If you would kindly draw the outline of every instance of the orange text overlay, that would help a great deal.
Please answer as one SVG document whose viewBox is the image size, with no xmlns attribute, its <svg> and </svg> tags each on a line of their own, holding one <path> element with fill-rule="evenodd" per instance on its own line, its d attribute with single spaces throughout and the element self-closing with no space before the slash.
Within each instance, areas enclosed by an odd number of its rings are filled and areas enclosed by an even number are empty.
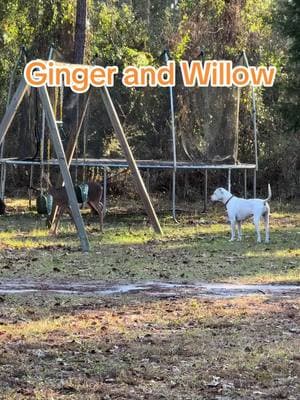
<svg viewBox="0 0 300 400">
<path fill-rule="evenodd" d="M 131 87 L 170 87 L 176 85 L 176 73 L 180 72 L 181 76 L 180 80 L 187 87 L 229 87 L 233 86 L 240 87 L 251 85 L 255 87 L 268 87 L 273 86 L 276 74 L 276 68 L 272 66 L 268 67 L 261 66 L 257 67 L 233 66 L 231 61 L 217 60 L 204 61 L 206 62 L 196 61 L 180 61 L 178 70 L 174 61 L 169 61 L 167 65 L 156 68 L 152 66 L 145 66 L 141 67 L 129 66 L 124 69 L 122 73 L 122 82 L 124 86 Z M 119 68 L 116 66 L 106 66 L 108 67 L 79 65 L 59 63 L 52 61 L 34 60 L 27 64 L 24 71 L 24 76 L 27 83 L 33 87 L 40 87 L 46 85 L 50 87 L 58 87 L 62 85 L 69 87 L 76 93 L 84 93 L 92 86 L 97 87 L 101 87 L 105 86 L 110 87 L 114 86 L 115 78 L 119 73 Z"/>
</svg>

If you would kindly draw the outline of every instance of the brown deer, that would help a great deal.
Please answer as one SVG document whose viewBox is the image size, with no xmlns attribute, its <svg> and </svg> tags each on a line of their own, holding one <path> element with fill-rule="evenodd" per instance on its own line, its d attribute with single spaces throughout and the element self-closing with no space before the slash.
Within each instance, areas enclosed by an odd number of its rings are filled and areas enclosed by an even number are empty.
<svg viewBox="0 0 300 400">
<path fill-rule="evenodd" d="M 100 231 L 103 232 L 103 226 L 104 210 L 104 206 L 102 202 L 103 193 L 103 189 L 102 185 L 98 182 L 91 181 L 87 183 L 88 185 L 88 194 L 87 205 L 98 214 L 100 221 Z"/>
<path fill-rule="evenodd" d="M 60 219 L 63 213 L 67 211 L 72 217 L 71 209 L 70 209 L 68 197 L 67 192 L 65 187 L 55 188 L 52 184 L 48 176 L 44 174 L 43 177 L 49 186 L 49 193 L 53 198 L 53 210 L 55 206 L 58 208 L 52 233 L 55 235 L 57 234 Z M 103 202 L 102 204 L 103 189 L 101 184 L 97 182 L 88 182 L 88 194 L 87 205 L 98 214 L 100 221 L 100 231 L 103 232 Z"/>
</svg>

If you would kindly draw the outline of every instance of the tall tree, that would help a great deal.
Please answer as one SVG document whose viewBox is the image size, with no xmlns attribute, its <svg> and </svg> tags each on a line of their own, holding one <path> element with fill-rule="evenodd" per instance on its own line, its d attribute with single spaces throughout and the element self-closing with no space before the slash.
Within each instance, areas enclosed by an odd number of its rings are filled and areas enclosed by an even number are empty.
<svg viewBox="0 0 300 400">
<path fill-rule="evenodd" d="M 84 61 L 86 42 L 87 15 L 87 0 L 77 0 L 76 21 L 75 27 L 74 48 L 74 63 L 78 64 L 82 64 Z"/>
<path fill-rule="evenodd" d="M 278 23 L 280 28 L 289 40 L 288 54 L 285 67 L 288 77 L 285 87 L 286 91 L 285 104 L 284 110 L 288 117 L 286 118 L 294 131 L 299 131 L 300 127 L 300 117 L 298 112 L 300 104 L 300 80 L 299 76 L 300 54 L 300 0 L 292 0 L 289 2 L 280 2 L 281 6 L 279 9 Z"/>
<path fill-rule="evenodd" d="M 288 2 L 283 2 L 283 8 L 280 10 L 284 17 L 282 26 L 285 34 L 292 40 L 290 50 L 291 54 L 291 58 L 295 61 L 300 62 L 300 0 L 291 0 Z"/>
</svg>

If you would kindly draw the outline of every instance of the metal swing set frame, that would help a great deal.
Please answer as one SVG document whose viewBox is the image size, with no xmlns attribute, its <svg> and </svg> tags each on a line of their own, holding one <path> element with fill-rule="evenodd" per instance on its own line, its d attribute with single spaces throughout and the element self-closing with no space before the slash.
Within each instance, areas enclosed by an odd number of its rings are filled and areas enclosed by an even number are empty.
<svg viewBox="0 0 300 400">
<path fill-rule="evenodd" d="M 228 170 L 227 181 L 228 190 L 231 190 L 231 179 L 232 171 L 239 170 L 244 171 L 244 196 L 247 197 L 247 171 L 253 171 L 253 193 L 256 197 L 256 173 L 258 169 L 258 155 L 255 94 L 252 86 L 252 117 L 254 137 L 255 164 L 205 164 L 201 162 L 177 161 L 174 101 L 173 88 L 169 88 L 172 142 L 172 161 L 152 160 L 135 160 L 128 143 L 108 89 L 104 87 L 99 89 L 103 101 L 116 135 L 121 145 L 125 159 L 73 159 L 74 151 L 86 113 L 89 101 L 89 93 L 82 112 L 77 129 L 72 133 L 65 152 L 63 147 L 59 129 L 60 121 L 56 121 L 47 88 L 43 87 L 37 89 L 43 108 L 43 114 L 48 125 L 50 138 L 57 158 L 46 161 L 48 166 L 59 166 L 64 184 L 65 184 L 73 217 L 78 233 L 81 245 L 83 251 L 89 251 L 89 244 L 77 201 L 72 180 L 69 171 L 70 166 L 97 167 L 103 169 L 104 182 L 104 209 L 106 205 L 107 181 L 107 168 L 129 168 L 132 172 L 135 183 L 153 228 L 158 233 L 163 233 L 160 224 L 141 175 L 140 170 L 145 170 L 149 173 L 149 169 L 164 170 L 172 170 L 172 216 L 176 222 L 176 174 L 178 170 L 184 171 L 199 170 L 204 171 L 204 211 L 206 211 L 208 200 L 208 171 L 221 170 Z M 7 106 L 6 112 L 0 124 L 0 137 L 1 155 L 0 159 L 1 169 L 0 196 L 4 198 L 7 165 L 42 165 L 45 161 L 31 160 L 20 160 L 16 158 L 3 158 L 3 145 L 5 137 L 9 128 L 26 92 L 30 89 L 23 77 L 14 95 Z M 247 66 L 249 66 L 247 56 L 244 51 L 242 56 Z M 168 53 L 165 53 L 165 61 L 168 62 Z"/>
<path fill-rule="evenodd" d="M 90 248 L 89 243 L 83 221 L 79 208 L 65 152 L 63 146 L 58 126 L 50 100 L 47 88 L 44 86 L 37 89 L 45 115 L 49 130 L 49 135 L 57 158 L 56 162 L 59 166 L 67 193 L 70 207 L 77 230 L 83 252 L 88 252 Z M 160 224 L 138 167 L 128 143 L 107 87 L 99 88 L 102 99 L 116 135 L 119 141 L 126 158 L 127 164 L 131 171 L 138 191 L 153 228 L 157 233 L 162 234 L 162 230 Z M 0 145 L 2 144 L 25 94 L 30 88 L 23 76 L 17 89 L 8 106 L 0 125 Z M 1 159 L 0 162 L 6 165 L 10 160 Z M 12 164 L 18 164 L 17 160 L 12 160 Z"/>
</svg>

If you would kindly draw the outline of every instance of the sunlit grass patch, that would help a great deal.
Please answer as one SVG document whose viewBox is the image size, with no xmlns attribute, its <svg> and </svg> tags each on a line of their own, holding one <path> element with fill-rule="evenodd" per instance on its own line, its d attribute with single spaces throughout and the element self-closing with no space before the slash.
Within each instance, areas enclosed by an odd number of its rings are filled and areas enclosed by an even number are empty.
<svg viewBox="0 0 300 400">
<path fill-rule="evenodd" d="M 275 258 L 284 258 L 288 259 L 289 258 L 300 257 L 300 250 L 299 248 L 294 248 L 296 249 L 290 248 L 286 248 L 288 249 L 274 250 L 273 249 L 271 256 Z M 245 253 L 245 256 L 250 257 L 262 257 L 262 258 L 266 257 L 270 257 L 269 253 L 265 251 L 259 251 L 257 248 L 256 251 L 252 250 Z M 300 262 L 300 258 L 299 259 L 299 264 Z"/>
<path fill-rule="evenodd" d="M 273 272 L 265 273 L 260 273 L 254 274 L 250 276 L 245 276 L 240 280 L 244 283 L 263 284 L 271 283 L 276 284 L 276 283 L 285 284 L 300 284 L 300 269 L 299 267 L 295 269 L 285 268 L 282 269 L 285 270 L 280 273 Z"/>
<path fill-rule="evenodd" d="M 268 279 L 278 281 L 280 275 L 285 282 L 297 278 L 299 251 L 298 239 L 299 233 L 298 223 L 300 214 L 293 211 L 289 214 L 286 208 L 283 213 L 277 212 L 271 225 L 271 243 L 257 244 L 254 226 L 251 222 L 246 222 L 243 227 L 244 236 L 242 242 L 229 243 L 230 227 L 223 212 L 193 215 L 183 214 L 179 215 L 180 224 L 175 224 L 169 215 L 160 216 L 164 236 L 155 234 L 143 215 L 138 214 L 114 216 L 108 215 L 105 221 L 104 234 L 100 233 L 98 219 L 84 214 L 87 231 L 92 249 L 88 255 L 81 254 L 79 240 L 74 226 L 68 216 L 63 219 L 57 236 L 50 235 L 45 226 L 45 218 L 29 212 L 17 215 L 11 214 L 1 217 L 0 240 L 0 268 L 2 277 L 41 277 L 53 279 L 66 278 L 75 280 L 86 279 L 111 280 L 142 280 L 211 281 L 260 281 Z"/>
<path fill-rule="evenodd" d="M 192 321 L 202 324 L 208 324 L 214 321 L 220 322 L 222 318 L 239 321 L 239 318 L 254 315 L 263 315 L 282 312 L 282 303 L 267 303 L 264 296 L 254 296 L 241 298 L 221 300 L 213 300 L 204 301 L 200 299 L 182 299 L 171 302 L 167 300 L 158 301 L 148 304 L 144 304 L 141 311 L 139 306 L 124 306 L 107 310 L 78 312 L 74 315 L 62 315 L 53 319 L 47 317 L 15 324 L 2 324 L 0 331 L 0 340 L 3 341 L 21 338 L 29 342 L 39 340 L 46 340 L 56 338 L 60 340 L 68 340 L 73 337 L 88 337 L 118 333 L 136 336 L 148 326 L 152 324 L 161 328 L 175 324 L 176 325 L 185 326 Z"/>
<path fill-rule="evenodd" d="M 144 398 L 147 392 L 151 398 L 172 397 L 179 400 L 188 392 L 191 398 L 220 396 L 252 398 L 253 386 L 266 393 L 265 398 L 280 398 L 281 394 L 266 391 L 279 389 L 273 383 L 282 377 L 290 377 L 287 386 L 289 393 L 293 392 L 294 360 L 296 349 L 294 329 L 299 306 L 298 299 L 274 299 L 264 295 L 220 300 L 194 298 L 147 301 L 142 295 L 101 298 L 96 296 L 44 295 L 35 293 L 22 296 L 0 296 L 0 378 L 6 399 L 62 399 L 67 397 L 77 400 L 86 398 L 97 399 L 106 395 L 112 398 L 131 398 L 134 387 L 136 398 Z M 229 243 L 230 228 L 223 214 L 180 216 L 180 225 L 174 224 L 168 215 L 161 218 L 164 236 L 156 235 L 145 221 L 144 216 L 108 217 L 105 223 L 105 234 L 100 233 L 97 219 L 84 214 L 92 251 L 88 254 L 81 254 L 75 228 L 68 217 L 63 219 L 59 236 L 49 236 L 43 219 L 34 214 L 10 215 L 1 219 L 0 241 L 1 245 L 0 263 L 1 277 L 11 279 L 70 282 L 95 280 L 119 282 L 155 280 L 183 282 L 216 281 L 254 283 L 299 283 L 299 244 L 297 238 L 299 216 L 284 210 L 276 215 L 271 226 L 271 243 L 256 244 L 254 225 L 248 221 L 244 226 L 244 237 L 242 242 Z"/>
<path fill-rule="evenodd" d="M 13 198 L 7 197 L 5 200 L 7 207 L 15 209 L 28 209 L 29 205 L 29 200 L 25 198 Z M 35 205 L 35 201 L 34 200 L 32 204 Z"/>
<path fill-rule="evenodd" d="M 33 228 L 32 230 L 24 231 L 11 229 L 0 232 L 0 247 L 4 248 L 15 249 L 34 249 L 43 248 L 44 245 L 51 246 L 63 245 L 64 243 L 61 237 L 54 237 L 53 235 L 49 235 L 49 231 L 45 229 L 39 229 Z"/>
<path fill-rule="evenodd" d="M 160 398 L 162 393 L 168 398 L 172 386 L 172 397 L 179 400 L 188 392 L 191 398 L 207 397 L 226 384 L 226 395 L 248 398 L 253 391 L 253 385 L 260 390 L 274 390 L 274 380 L 291 377 L 285 382 L 290 394 L 297 392 L 293 385 L 294 367 L 293 361 L 296 356 L 296 335 L 292 333 L 299 302 L 295 299 L 276 299 L 263 296 L 219 300 L 194 298 L 188 299 L 154 300 L 148 301 L 140 296 L 109 299 L 99 298 L 31 295 L 27 297 L 10 296 L 6 301 L 6 306 L 2 308 L 2 324 L 0 328 L 0 385 L 5 399 L 46 399 L 67 397 L 77 400 L 86 398 L 97 399 L 104 396 L 123 398 L 129 398 L 136 392 L 141 399 L 151 388 L 151 398 Z"/>
<path fill-rule="evenodd" d="M 123 228 L 110 228 L 106 229 L 105 234 L 101 235 L 100 233 L 96 233 L 97 237 L 99 234 L 99 240 L 104 244 L 109 244 L 114 245 L 112 244 L 127 245 L 142 244 L 158 236 L 150 228 L 142 229 L 139 227 L 128 230 L 127 226 Z"/>
</svg>

